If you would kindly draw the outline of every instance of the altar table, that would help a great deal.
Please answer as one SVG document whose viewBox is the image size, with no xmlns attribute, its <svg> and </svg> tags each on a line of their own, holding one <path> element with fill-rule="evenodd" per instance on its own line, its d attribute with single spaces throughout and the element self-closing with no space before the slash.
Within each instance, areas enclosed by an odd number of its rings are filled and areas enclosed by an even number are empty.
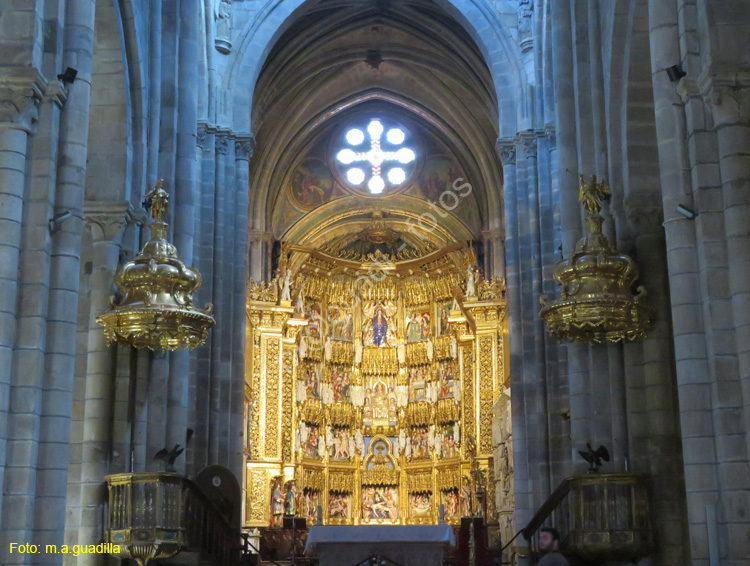
<svg viewBox="0 0 750 566">
<path fill-rule="evenodd" d="M 454 546 L 456 542 L 452 528 L 448 524 L 435 525 L 395 526 L 391 525 L 345 526 L 314 526 L 309 529 L 305 552 L 317 557 L 321 566 L 355 566 L 372 556 L 379 556 L 401 566 L 425 566 L 442 565 L 444 551 L 447 545 Z"/>
</svg>

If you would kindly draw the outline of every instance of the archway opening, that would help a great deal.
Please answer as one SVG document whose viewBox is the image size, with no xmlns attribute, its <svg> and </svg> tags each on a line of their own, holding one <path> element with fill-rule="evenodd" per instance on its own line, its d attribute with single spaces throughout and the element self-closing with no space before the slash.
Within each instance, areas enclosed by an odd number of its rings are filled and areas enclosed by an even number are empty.
<svg viewBox="0 0 750 566">
<path fill-rule="evenodd" d="M 436 524 L 441 504 L 451 524 L 482 507 L 497 525 L 492 458 L 492 407 L 508 387 L 505 340 L 506 333 L 504 282 L 492 279 L 501 269 L 483 234 L 502 227 L 502 173 L 494 148 L 499 120 L 493 77 L 477 45 L 459 22 L 432 2 L 335 6 L 319 1 L 305 3 L 270 51 L 253 92 L 252 128 L 257 142 L 250 173 L 251 282 L 248 300 L 247 369 L 248 443 L 246 525 L 265 528 L 279 526 L 282 516 L 293 513 L 330 524 Z"/>
</svg>

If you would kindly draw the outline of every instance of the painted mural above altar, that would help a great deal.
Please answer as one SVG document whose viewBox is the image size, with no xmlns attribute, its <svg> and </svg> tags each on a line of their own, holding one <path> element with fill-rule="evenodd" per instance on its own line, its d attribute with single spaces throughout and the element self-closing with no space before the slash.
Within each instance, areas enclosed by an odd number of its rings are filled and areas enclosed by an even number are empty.
<svg viewBox="0 0 750 566">
<path fill-rule="evenodd" d="M 419 214 L 424 212 L 426 202 L 440 203 L 441 196 L 467 184 L 477 183 L 478 179 L 471 179 L 447 145 L 427 130 L 410 121 L 400 120 L 375 112 L 358 115 L 342 123 L 323 128 L 307 146 L 290 160 L 289 168 L 277 177 L 281 187 L 275 202 L 272 223 L 273 233 L 280 237 L 300 219 L 313 210 L 340 201 L 377 206 L 378 199 L 397 197 L 403 208 Z M 481 218 L 474 195 L 469 193 L 468 197 L 457 200 L 451 198 L 440 207 L 464 223 L 470 231 L 476 232 Z M 383 130 L 381 142 L 374 153 L 372 137 L 367 130 L 373 122 L 381 124 Z M 347 141 L 347 137 L 359 143 L 355 145 Z M 346 135 L 357 131 L 359 136 Z M 374 185 L 375 191 L 367 185 Z"/>
</svg>

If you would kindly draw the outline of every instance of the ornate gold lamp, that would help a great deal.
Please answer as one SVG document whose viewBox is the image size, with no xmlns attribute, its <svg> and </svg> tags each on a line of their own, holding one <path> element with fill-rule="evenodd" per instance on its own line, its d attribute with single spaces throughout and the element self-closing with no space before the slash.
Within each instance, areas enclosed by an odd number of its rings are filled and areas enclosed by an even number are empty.
<svg viewBox="0 0 750 566">
<path fill-rule="evenodd" d="M 568 259 L 561 260 L 555 265 L 553 276 L 562 287 L 560 298 L 548 303 L 546 295 L 539 298 L 542 306 L 540 314 L 550 333 L 562 340 L 573 340 L 595 342 L 643 339 L 655 312 L 645 301 L 645 289 L 640 285 L 635 295 L 630 291 L 638 275 L 638 270 L 634 262 L 628 255 L 619 253 L 608 238 L 602 232 L 603 219 L 600 215 L 603 198 L 610 194 L 607 184 L 592 177 L 587 184 L 582 175 L 579 199 L 585 210 L 585 235 L 579 241 Z"/>
<path fill-rule="evenodd" d="M 210 329 L 215 323 L 210 302 L 204 311 L 193 306 L 192 295 L 201 283 L 201 277 L 197 270 L 187 266 L 180 259 L 174 245 L 167 241 L 167 225 L 163 220 L 168 205 L 168 197 L 160 179 L 146 198 L 150 201 L 150 212 L 155 221 L 150 225 L 151 237 L 137 257 L 120 268 L 114 278 L 119 295 L 111 300 L 112 310 L 97 317 L 97 322 L 103 326 L 108 344 L 117 343 L 155 350 L 163 349 L 194 348 L 205 343 Z"/>
</svg>

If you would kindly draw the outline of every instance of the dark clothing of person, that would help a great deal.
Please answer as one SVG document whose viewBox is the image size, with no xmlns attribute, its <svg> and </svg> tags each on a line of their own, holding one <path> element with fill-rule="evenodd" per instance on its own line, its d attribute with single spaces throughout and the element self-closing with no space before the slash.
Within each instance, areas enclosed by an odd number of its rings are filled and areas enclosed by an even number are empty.
<svg viewBox="0 0 750 566">
<path fill-rule="evenodd" d="M 560 553 L 556 551 L 554 551 L 544 555 L 538 563 L 538 566 L 569 566 L 569 563 L 565 557 Z"/>
</svg>

